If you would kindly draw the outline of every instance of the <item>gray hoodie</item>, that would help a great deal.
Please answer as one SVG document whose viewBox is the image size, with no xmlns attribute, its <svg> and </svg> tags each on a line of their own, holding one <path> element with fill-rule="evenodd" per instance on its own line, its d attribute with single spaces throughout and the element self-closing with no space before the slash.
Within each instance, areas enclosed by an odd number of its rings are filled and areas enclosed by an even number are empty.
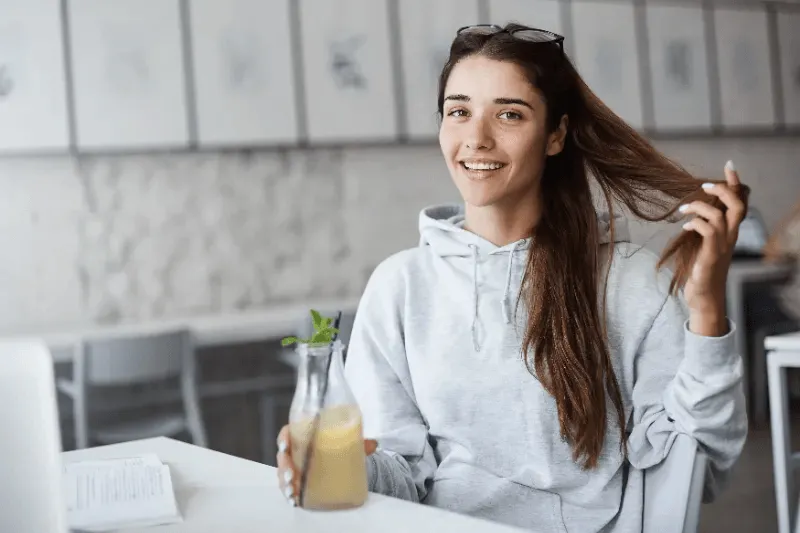
<svg viewBox="0 0 800 533">
<path fill-rule="evenodd" d="M 615 410 L 609 402 L 609 428 L 598 468 L 587 471 L 573 461 L 569 444 L 561 439 L 555 401 L 525 367 L 521 357 L 521 335 L 525 327 L 524 306 L 515 307 L 530 242 L 526 239 L 500 248 L 463 229 L 463 213 L 456 205 L 426 208 L 420 215 L 421 246 L 392 255 L 376 268 L 362 297 L 351 337 L 345 373 L 363 413 L 365 436 L 378 439 L 380 449 L 368 459 L 370 491 L 543 532 L 641 531 L 644 469 L 657 464 L 666 457 L 677 434 L 682 433 L 695 437 L 710 457 L 709 490 L 715 491 L 736 460 L 745 441 L 747 424 L 741 380 L 743 363 L 733 347 L 733 331 L 718 339 L 699 336 L 689 332 L 685 302 L 668 294 L 670 273 L 656 270 L 657 256 L 627 242 L 623 218 L 618 221 L 609 281 L 607 306 L 608 340 L 628 422 L 628 462 L 620 452 Z"/>
</svg>

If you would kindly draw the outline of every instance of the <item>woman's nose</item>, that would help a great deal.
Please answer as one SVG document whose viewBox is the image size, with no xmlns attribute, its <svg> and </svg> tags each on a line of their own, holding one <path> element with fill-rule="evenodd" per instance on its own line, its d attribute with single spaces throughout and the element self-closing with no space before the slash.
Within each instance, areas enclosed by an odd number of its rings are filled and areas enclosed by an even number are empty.
<svg viewBox="0 0 800 533">
<path fill-rule="evenodd" d="M 472 150 L 478 150 L 491 149 L 493 146 L 493 140 L 490 126 L 489 125 L 486 120 L 480 117 L 475 117 L 470 123 L 466 139 L 466 146 Z"/>
</svg>

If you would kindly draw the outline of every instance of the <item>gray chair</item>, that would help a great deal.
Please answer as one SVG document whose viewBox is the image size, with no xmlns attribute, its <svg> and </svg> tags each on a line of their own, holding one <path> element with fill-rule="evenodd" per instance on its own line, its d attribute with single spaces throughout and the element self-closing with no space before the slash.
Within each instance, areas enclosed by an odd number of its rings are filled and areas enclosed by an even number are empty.
<svg viewBox="0 0 800 533">
<path fill-rule="evenodd" d="M 660 465 L 644 470 L 644 494 L 643 533 L 697 533 L 707 468 L 707 456 L 701 451 L 693 438 L 680 434 L 676 439 L 666 459 Z"/>
<path fill-rule="evenodd" d="M 83 339 L 76 347 L 71 379 L 58 379 L 57 388 L 72 400 L 73 408 L 76 448 L 86 448 L 94 443 L 106 444 L 160 436 L 176 436 L 187 432 L 197 446 L 208 446 L 198 398 L 195 354 L 191 332 L 186 329 L 177 329 L 154 334 L 118 337 Z M 115 391 L 124 390 L 129 393 L 135 387 L 139 388 L 139 395 L 148 395 L 146 386 L 173 385 L 179 392 L 181 408 L 176 412 L 163 412 L 142 415 L 134 420 L 101 424 L 93 421 L 92 414 L 97 403 L 108 401 Z"/>
</svg>

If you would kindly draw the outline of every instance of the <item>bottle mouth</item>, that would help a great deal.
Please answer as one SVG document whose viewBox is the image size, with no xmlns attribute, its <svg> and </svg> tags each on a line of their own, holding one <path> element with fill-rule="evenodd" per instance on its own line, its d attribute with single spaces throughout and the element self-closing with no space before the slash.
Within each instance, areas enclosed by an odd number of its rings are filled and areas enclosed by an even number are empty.
<svg viewBox="0 0 800 533">
<path fill-rule="evenodd" d="M 332 343 L 299 343 L 296 351 L 300 354 L 314 357 L 319 356 L 326 356 L 335 353 L 344 351 L 345 345 L 338 339 Z"/>
</svg>

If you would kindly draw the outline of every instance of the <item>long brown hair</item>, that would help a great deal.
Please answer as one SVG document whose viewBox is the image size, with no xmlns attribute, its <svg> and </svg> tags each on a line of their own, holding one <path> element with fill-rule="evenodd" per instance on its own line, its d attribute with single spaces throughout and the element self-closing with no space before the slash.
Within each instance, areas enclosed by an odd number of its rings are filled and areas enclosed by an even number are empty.
<svg viewBox="0 0 800 533">
<path fill-rule="evenodd" d="M 614 242 L 614 208 L 621 203 L 634 216 L 650 222 L 673 220 L 679 204 L 699 198 L 723 209 L 721 202 L 701 191 L 702 182 L 655 150 L 647 140 L 617 116 L 589 89 L 559 46 L 553 43 L 530 43 L 512 37 L 508 31 L 525 27 L 510 23 L 503 32 L 486 35 L 465 32 L 456 37 L 439 80 L 438 111 L 442 115 L 447 80 L 456 64 L 466 57 L 477 55 L 518 65 L 543 96 L 547 106 L 547 128 L 555 132 L 563 115 L 568 116 L 568 132 L 562 152 L 547 159 L 540 183 L 543 213 L 531 233 L 533 243 L 528 256 L 520 298 L 525 300 L 528 319 L 522 347 L 526 368 L 537 376 L 557 404 L 561 435 L 572 445 L 573 459 L 587 469 L 596 467 L 606 438 L 607 393 L 616 411 L 616 421 L 621 437 L 621 451 L 625 454 L 626 424 L 622 396 L 607 342 L 605 309 L 608 268 L 602 275 L 601 235 L 593 199 L 590 175 L 600 190 L 611 219 L 611 242 Z M 702 238 L 694 232 L 683 232 L 666 247 L 658 267 L 669 261 L 675 266 L 670 291 L 676 293 L 685 284 Z M 606 259 L 608 266 L 613 256 L 609 252 Z"/>
</svg>

